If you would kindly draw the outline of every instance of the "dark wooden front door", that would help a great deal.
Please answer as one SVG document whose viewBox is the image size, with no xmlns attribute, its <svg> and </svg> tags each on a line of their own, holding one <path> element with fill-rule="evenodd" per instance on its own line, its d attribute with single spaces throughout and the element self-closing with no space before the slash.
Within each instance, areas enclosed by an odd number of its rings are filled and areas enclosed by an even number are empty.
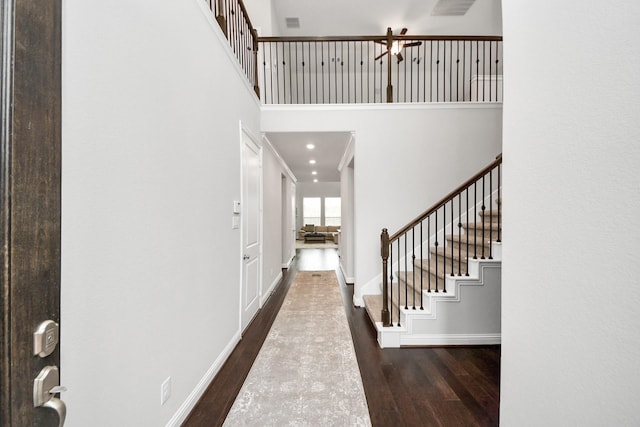
<svg viewBox="0 0 640 427">
<path fill-rule="evenodd" d="M 58 425 L 58 417 L 52 409 L 33 408 L 33 381 L 45 366 L 60 366 L 59 345 L 51 355 L 44 357 L 34 355 L 33 333 L 41 322 L 49 319 L 60 323 L 61 181 L 61 0 L 42 1 L 26 0 L 0 0 L 2 28 L 2 123 L 0 150 L 0 217 L 2 225 L 2 261 L 0 319 L 0 426 L 41 426 Z M 60 325 L 60 334 L 64 334 L 64 325 Z"/>
</svg>

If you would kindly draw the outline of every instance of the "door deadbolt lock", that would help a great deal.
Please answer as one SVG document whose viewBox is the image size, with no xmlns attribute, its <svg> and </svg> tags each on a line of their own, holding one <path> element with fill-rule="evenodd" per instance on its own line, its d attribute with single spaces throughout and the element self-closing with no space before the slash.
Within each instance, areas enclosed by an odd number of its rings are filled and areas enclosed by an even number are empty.
<svg viewBox="0 0 640 427">
<path fill-rule="evenodd" d="M 48 320 L 41 323 L 34 334 L 34 354 L 42 358 L 49 356 L 54 351 L 59 339 L 59 325 L 55 322 L 51 320 Z"/>
</svg>

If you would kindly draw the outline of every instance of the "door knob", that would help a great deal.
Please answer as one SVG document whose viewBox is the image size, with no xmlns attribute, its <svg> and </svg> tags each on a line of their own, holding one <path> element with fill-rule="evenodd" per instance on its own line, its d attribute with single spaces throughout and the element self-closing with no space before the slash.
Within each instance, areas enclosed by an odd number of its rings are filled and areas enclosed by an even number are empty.
<svg viewBox="0 0 640 427">
<path fill-rule="evenodd" d="M 41 371 L 34 381 L 33 397 L 34 401 L 34 407 L 42 407 L 52 409 L 58 414 L 59 420 L 59 427 L 63 427 L 66 417 L 66 404 L 54 395 L 66 390 L 66 388 L 59 386 L 59 372 L 57 367 L 53 366 L 45 366 Z"/>
<path fill-rule="evenodd" d="M 243 260 L 247 260 L 251 257 L 250 256 L 245 254 L 244 256 L 243 254 Z"/>
</svg>

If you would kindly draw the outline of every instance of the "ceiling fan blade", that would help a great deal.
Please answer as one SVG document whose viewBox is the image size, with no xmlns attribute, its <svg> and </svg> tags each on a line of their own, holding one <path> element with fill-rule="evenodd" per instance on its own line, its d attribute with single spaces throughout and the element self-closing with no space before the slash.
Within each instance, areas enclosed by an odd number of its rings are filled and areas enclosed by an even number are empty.
<svg viewBox="0 0 640 427">
<path fill-rule="evenodd" d="M 408 31 L 408 29 L 406 28 L 402 28 L 402 31 L 401 29 L 400 35 L 405 35 Z"/>
<path fill-rule="evenodd" d="M 376 57 L 375 59 L 376 61 L 381 58 L 389 52 L 387 51 L 384 52 Z"/>
<path fill-rule="evenodd" d="M 423 43 L 420 41 L 416 41 L 418 42 L 413 42 L 404 44 L 404 47 L 420 46 Z"/>
<path fill-rule="evenodd" d="M 399 62 L 403 61 L 403 57 L 401 53 L 399 53 L 395 56 L 397 56 L 398 62 Z"/>
<path fill-rule="evenodd" d="M 381 40 L 374 40 L 375 43 L 381 44 L 385 46 L 386 46 L 386 42 Z"/>
</svg>

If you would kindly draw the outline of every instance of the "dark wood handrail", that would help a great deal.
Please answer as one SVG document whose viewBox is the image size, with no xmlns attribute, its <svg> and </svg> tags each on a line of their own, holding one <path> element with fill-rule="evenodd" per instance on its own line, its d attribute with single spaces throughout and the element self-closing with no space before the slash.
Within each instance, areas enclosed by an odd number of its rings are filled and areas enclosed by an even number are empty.
<svg viewBox="0 0 640 427">
<path fill-rule="evenodd" d="M 437 210 L 448 202 L 448 201 L 468 187 L 490 171 L 498 165 L 502 163 L 502 153 L 500 153 L 493 162 L 484 168 L 444 197 L 439 201 L 416 218 L 400 230 L 389 237 L 389 243 L 392 243 Z"/>
<path fill-rule="evenodd" d="M 360 41 L 387 41 L 387 35 L 382 36 L 311 36 L 281 37 L 272 36 L 264 37 L 258 37 L 258 42 L 337 42 Z M 503 36 L 475 36 L 453 35 L 420 35 L 408 36 L 392 35 L 393 40 L 447 40 L 470 41 L 503 41 Z"/>
<path fill-rule="evenodd" d="M 251 33 L 255 35 L 255 29 L 252 24 L 250 18 L 243 1 L 242 0 L 238 0 L 238 2 L 247 24 Z"/>
</svg>

